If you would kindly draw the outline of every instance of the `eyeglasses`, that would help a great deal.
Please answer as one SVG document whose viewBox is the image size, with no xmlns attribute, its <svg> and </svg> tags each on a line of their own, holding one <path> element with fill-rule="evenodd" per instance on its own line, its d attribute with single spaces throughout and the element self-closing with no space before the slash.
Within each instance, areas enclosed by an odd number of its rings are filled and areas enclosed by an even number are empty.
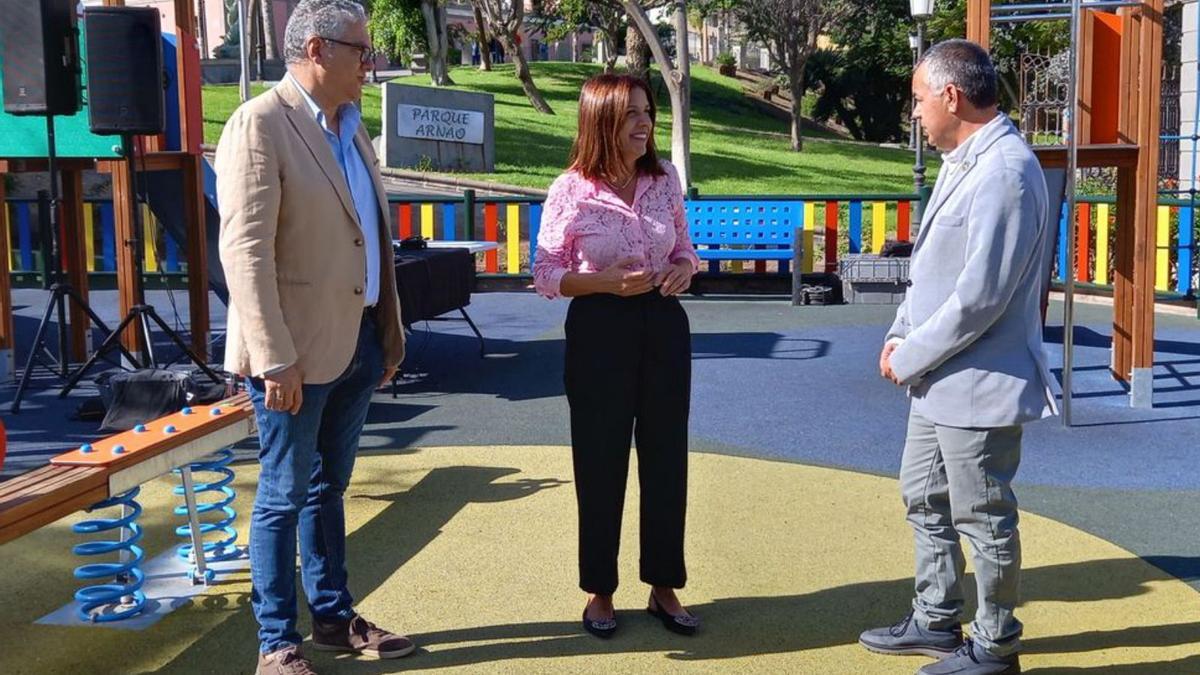
<svg viewBox="0 0 1200 675">
<path fill-rule="evenodd" d="M 350 47 L 359 50 L 359 59 L 361 63 L 366 64 L 374 61 L 377 53 L 376 50 L 369 46 L 322 36 L 317 36 L 326 41 Z"/>
</svg>

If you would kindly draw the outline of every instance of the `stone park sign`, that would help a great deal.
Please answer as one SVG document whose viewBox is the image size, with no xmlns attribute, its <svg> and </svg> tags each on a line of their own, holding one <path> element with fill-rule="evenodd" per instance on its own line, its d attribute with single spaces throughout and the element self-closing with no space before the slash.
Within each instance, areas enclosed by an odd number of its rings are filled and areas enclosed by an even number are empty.
<svg viewBox="0 0 1200 675">
<path fill-rule="evenodd" d="M 381 154 L 387 166 L 395 168 L 426 168 L 445 171 L 490 172 L 494 171 L 494 100 L 492 95 L 389 83 L 384 83 L 382 111 L 383 133 Z"/>
</svg>

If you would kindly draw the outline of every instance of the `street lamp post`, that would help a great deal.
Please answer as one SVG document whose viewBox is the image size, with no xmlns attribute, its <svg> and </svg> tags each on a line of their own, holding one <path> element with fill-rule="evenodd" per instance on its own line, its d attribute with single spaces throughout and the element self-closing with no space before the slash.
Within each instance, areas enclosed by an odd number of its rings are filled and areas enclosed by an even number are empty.
<svg viewBox="0 0 1200 675">
<path fill-rule="evenodd" d="M 912 56 L 912 64 L 914 72 L 918 62 L 918 54 L 920 50 L 920 42 L 916 31 L 910 31 L 908 34 L 908 43 Z M 917 146 L 918 130 L 918 126 L 914 120 L 910 127 L 910 142 L 908 147 L 915 151 Z"/>
<path fill-rule="evenodd" d="M 914 120 L 915 152 L 915 162 L 913 168 L 914 187 L 916 194 L 920 196 L 916 217 L 918 224 L 923 214 L 926 196 L 925 176 L 926 168 L 924 161 L 924 139 L 919 120 Z M 910 0 L 910 13 L 916 24 L 916 32 L 915 36 L 910 35 L 910 46 L 914 47 L 916 63 L 923 57 L 925 40 L 924 29 L 926 20 L 932 16 L 934 11 L 935 0 Z"/>
</svg>

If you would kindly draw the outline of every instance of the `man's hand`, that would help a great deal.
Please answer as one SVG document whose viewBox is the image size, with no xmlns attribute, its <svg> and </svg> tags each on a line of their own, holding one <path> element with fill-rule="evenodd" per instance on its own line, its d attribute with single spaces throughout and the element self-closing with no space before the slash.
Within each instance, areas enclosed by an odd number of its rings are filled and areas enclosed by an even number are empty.
<svg viewBox="0 0 1200 675">
<path fill-rule="evenodd" d="M 884 346 L 881 352 L 880 357 L 879 364 L 881 376 L 889 380 L 898 385 L 901 383 L 895 374 L 890 364 L 890 357 L 900 343 L 889 341 Z"/>
<path fill-rule="evenodd" d="M 611 293 L 620 296 L 630 296 L 637 295 L 650 291 L 654 285 L 654 276 L 648 270 L 636 271 L 630 271 L 630 267 L 643 261 L 642 257 L 632 256 L 618 261 L 602 271 L 595 274 L 595 278 L 603 292 Z"/>
<path fill-rule="evenodd" d="M 678 295 L 687 289 L 690 284 L 694 271 L 691 263 L 685 260 L 681 260 L 672 264 L 669 269 L 663 272 L 659 281 L 661 295 L 666 296 Z"/>
<path fill-rule="evenodd" d="M 294 415 L 300 411 L 303 402 L 302 385 L 302 377 L 297 367 L 293 365 L 281 371 L 264 376 L 265 394 L 265 406 L 268 410 L 277 411 L 287 411 Z"/>
</svg>

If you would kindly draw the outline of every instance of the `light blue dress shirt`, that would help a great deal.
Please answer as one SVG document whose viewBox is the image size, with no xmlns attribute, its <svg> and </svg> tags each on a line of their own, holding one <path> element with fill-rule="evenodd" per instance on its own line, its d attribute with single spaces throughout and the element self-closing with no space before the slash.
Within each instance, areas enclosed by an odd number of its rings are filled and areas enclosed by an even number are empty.
<svg viewBox="0 0 1200 675">
<path fill-rule="evenodd" d="M 364 307 L 377 305 L 380 291 L 380 262 L 379 207 L 373 178 L 353 139 L 361 122 L 361 113 L 353 103 L 343 104 L 338 110 L 339 134 L 335 135 L 328 127 L 325 114 L 301 84 L 289 72 L 288 77 L 300 92 L 314 114 L 348 185 L 363 237 L 366 260 L 366 274 L 364 296 Z"/>
</svg>

